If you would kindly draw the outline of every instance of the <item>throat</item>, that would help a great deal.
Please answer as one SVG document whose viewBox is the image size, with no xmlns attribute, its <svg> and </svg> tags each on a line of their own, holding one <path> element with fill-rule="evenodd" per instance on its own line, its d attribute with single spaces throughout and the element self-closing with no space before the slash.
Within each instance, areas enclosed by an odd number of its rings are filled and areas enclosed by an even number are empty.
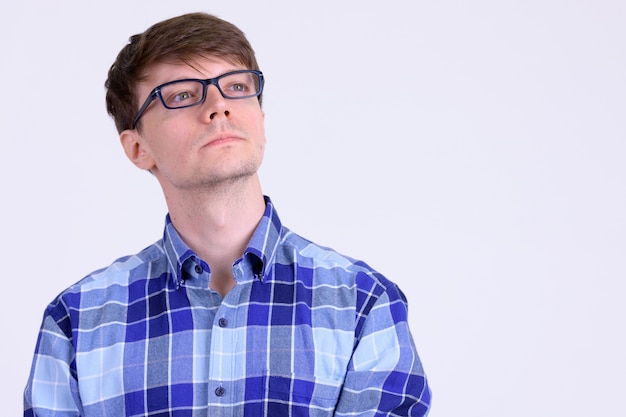
<svg viewBox="0 0 626 417">
<path fill-rule="evenodd" d="M 235 280 L 230 269 L 226 270 L 214 270 L 212 267 L 211 277 L 209 285 L 210 289 L 217 292 L 221 295 L 222 299 L 234 288 L 235 284 Z"/>
</svg>

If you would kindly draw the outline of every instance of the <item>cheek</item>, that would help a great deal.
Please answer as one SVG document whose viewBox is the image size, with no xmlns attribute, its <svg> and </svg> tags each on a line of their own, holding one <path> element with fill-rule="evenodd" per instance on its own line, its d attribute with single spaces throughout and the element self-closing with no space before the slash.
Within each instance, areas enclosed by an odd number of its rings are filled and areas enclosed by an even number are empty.
<svg viewBox="0 0 626 417">
<path fill-rule="evenodd" d="M 264 114 L 262 111 L 261 113 L 257 123 L 257 131 L 261 139 L 261 143 L 265 144 L 266 142 L 265 130 L 264 121 L 265 121 Z"/>
<path fill-rule="evenodd" d="M 154 129 L 151 133 L 150 139 L 152 155 L 159 165 L 166 163 L 172 164 L 179 159 L 182 150 L 180 136 L 186 134 L 182 129 L 177 130 L 163 129 Z"/>
<path fill-rule="evenodd" d="M 267 140 L 265 134 L 264 129 L 261 129 L 259 132 L 259 147 L 261 151 L 263 151 L 267 142 Z"/>
<path fill-rule="evenodd" d="M 247 121 L 242 120 L 242 127 L 245 126 L 248 133 L 253 140 L 258 144 L 261 149 L 263 148 L 266 142 L 264 120 L 264 113 L 260 109 L 256 108 L 257 109 L 251 109 L 251 111 L 248 115 Z"/>
</svg>

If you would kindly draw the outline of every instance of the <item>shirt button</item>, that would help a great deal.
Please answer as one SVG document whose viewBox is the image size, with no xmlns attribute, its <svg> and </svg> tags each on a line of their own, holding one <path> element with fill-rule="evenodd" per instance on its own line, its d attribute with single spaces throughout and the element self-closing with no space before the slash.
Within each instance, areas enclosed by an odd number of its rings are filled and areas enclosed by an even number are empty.
<svg viewBox="0 0 626 417">
<path fill-rule="evenodd" d="M 225 389 L 222 387 L 220 386 L 215 389 L 215 395 L 219 397 L 223 396 L 225 393 Z"/>
<path fill-rule="evenodd" d="M 194 269 L 196 273 L 201 274 L 203 271 L 203 269 L 201 265 L 197 264 L 196 264 Z"/>
<path fill-rule="evenodd" d="M 220 318 L 218 321 L 218 325 L 223 328 L 227 326 L 228 322 L 227 319 L 223 318 Z"/>
</svg>

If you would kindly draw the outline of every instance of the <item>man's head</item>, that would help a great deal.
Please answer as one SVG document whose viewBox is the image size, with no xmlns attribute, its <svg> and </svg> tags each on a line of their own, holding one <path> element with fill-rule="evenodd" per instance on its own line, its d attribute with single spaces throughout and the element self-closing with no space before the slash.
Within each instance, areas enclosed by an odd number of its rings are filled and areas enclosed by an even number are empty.
<svg viewBox="0 0 626 417">
<path fill-rule="evenodd" d="M 214 16 L 202 13 L 190 13 L 157 23 L 141 34 L 132 36 L 129 43 L 121 50 L 109 71 L 105 85 L 107 89 L 106 99 L 107 111 L 114 119 L 118 132 L 134 128 L 133 122 L 139 106 L 137 94 L 137 84 L 146 79 L 150 66 L 159 63 L 185 64 L 193 65 L 195 60 L 202 57 L 216 57 L 248 69 L 259 70 L 258 64 L 253 50 L 242 31 L 232 24 Z"/>
</svg>

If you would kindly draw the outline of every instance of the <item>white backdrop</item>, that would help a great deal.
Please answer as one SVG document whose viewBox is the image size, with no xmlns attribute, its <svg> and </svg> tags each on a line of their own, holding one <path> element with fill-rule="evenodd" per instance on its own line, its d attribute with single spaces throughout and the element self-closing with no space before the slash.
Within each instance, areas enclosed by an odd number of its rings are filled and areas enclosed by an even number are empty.
<svg viewBox="0 0 626 417">
<path fill-rule="evenodd" d="M 409 298 L 412 329 L 434 392 L 432 417 L 625 416 L 626 337 L 624 333 L 626 260 L 626 131 L 626 3 L 621 0 L 331 1 L 198 1 L 170 2 L 110 0 L 106 2 L 23 0 L 0 6 L 2 151 L 0 157 L 3 286 L 1 351 L 3 415 L 21 415 L 22 394 L 43 309 L 57 293 L 92 270 L 108 264 L 117 257 L 136 252 L 160 237 L 166 209 L 156 181 L 127 162 L 105 110 L 103 84 L 108 68 L 129 36 L 164 18 L 190 11 L 210 11 L 238 25 L 250 37 L 267 80 L 265 105 L 268 146 L 261 176 L 265 193 L 271 195 L 285 224 L 304 236 L 364 260 L 398 283 Z"/>
</svg>

